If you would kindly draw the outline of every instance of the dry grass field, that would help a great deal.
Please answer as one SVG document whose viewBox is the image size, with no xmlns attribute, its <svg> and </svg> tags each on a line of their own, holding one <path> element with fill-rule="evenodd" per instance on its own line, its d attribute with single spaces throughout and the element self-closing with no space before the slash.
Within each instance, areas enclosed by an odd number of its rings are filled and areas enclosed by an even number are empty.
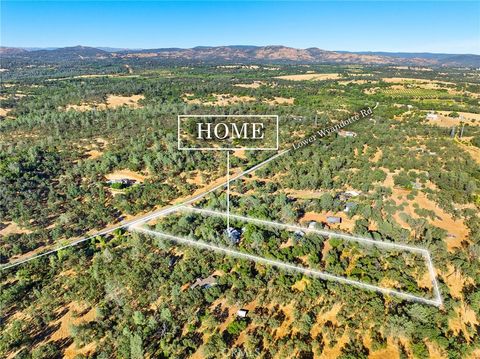
<svg viewBox="0 0 480 359">
<path fill-rule="evenodd" d="M 306 81 L 310 80 L 314 81 L 335 80 L 341 78 L 341 75 L 337 73 L 329 73 L 325 74 L 315 73 L 309 73 L 305 74 L 291 75 L 278 76 L 274 78 L 285 80 L 296 81 Z"/>
<path fill-rule="evenodd" d="M 82 112 L 89 111 L 93 109 L 100 110 L 113 109 L 125 106 L 132 108 L 139 108 L 142 106 L 137 103 L 141 100 L 144 99 L 144 95 L 121 96 L 117 95 L 108 95 L 105 103 L 83 103 L 78 105 L 72 104 L 66 106 L 66 110 L 73 110 Z"/>
</svg>

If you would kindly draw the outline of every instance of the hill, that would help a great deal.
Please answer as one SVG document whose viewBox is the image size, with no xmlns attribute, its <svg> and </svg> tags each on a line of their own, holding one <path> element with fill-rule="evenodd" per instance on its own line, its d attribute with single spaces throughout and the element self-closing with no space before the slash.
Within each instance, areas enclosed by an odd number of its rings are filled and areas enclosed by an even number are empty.
<svg viewBox="0 0 480 359">
<path fill-rule="evenodd" d="M 236 45 L 234 46 L 200 46 L 188 49 L 176 48 L 166 48 L 134 50 L 124 50 L 105 48 L 97 48 L 81 46 L 59 48 L 52 50 L 42 50 L 28 51 L 17 48 L 1 48 L 0 53 L 4 58 L 19 58 L 50 62 L 90 59 L 123 58 L 148 58 L 160 60 L 218 63 L 224 62 L 271 63 L 307 63 L 401 65 L 420 66 L 455 66 L 480 67 L 480 55 L 466 54 L 401 53 L 375 52 L 360 52 L 330 51 L 317 48 L 300 49 L 278 45 L 268 46 L 248 46 Z"/>
</svg>

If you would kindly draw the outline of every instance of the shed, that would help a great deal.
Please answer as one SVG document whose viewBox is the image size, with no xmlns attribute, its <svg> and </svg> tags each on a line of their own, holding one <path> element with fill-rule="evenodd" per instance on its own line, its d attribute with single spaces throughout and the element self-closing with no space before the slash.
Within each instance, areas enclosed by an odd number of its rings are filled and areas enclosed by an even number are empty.
<svg viewBox="0 0 480 359">
<path fill-rule="evenodd" d="M 217 280 L 218 276 L 212 274 L 204 279 L 198 278 L 195 281 L 190 287 L 192 289 L 199 287 L 203 289 L 207 289 L 217 284 Z"/>
<path fill-rule="evenodd" d="M 245 318 L 247 316 L 248 312 L 249 311 L 245 309 L 241 309 L 239 310 L 238 310 L 236 314 L 237 314 L 237 316 L 241 318 Z"/>
<path fill-rule="evenodd" d="M 346 196 L 355 197 L 359 196 L 360 194 L 361 193 L 353 190 L 348 190 L 350 191 L 345 191 L 344 193 Z"/>
<path fill-rule="evenodd" d="M 327 216 L 327 223 L 340 223 L 342 222 L 342 218 L 341 217 L 331 216 Z"/>
<path fill-rule="evenodd" d="M 344 137 L 356 137 L 357 135 L 357 133 L 352 131 L 339 131 L 339 136 Z"/>
</svg>

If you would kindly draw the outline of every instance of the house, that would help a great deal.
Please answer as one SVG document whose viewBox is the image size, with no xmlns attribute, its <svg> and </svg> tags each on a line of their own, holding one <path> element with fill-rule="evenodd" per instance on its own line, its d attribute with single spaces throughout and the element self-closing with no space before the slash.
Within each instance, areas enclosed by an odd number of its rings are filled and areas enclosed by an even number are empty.
<svg viewBox="0 0 480 359">
<path fill-rule="evenodd" d="M 245 309 L 242 309 L 238 310 L 236 314 L 237 314 L 237 317 L 243 318 L 247 317 L 248 312 L 249 311 Z"/>
<path fill-rule="evenodd" d="M 136 183 L 136 181 L 131 179 L 126 178 L 122 178 L 120 179 L 112 179 L 107 181 L 107 184 L 121 184 L 126 186 L 131 185 Z"/>
<path fill-rule="evenodd" d="M 332 224 L 336 223 L 340 223 L 342 222 L 342 218 L 341 217 L 331 216 L 327 216 L 326 221 L 327 219 L 327 223 Z"/>
<path fill-rule="evenodd" d="M 351 210 L 357 206 L 358 205 L 354 202 L 347 202 L 345 205 L 344 212 L 348 213 Z"/>
<path fill-rule="evenodd" d="M 339 136 L 344 137 L 356 137 L 357 135 L 357 133 L 352 131 L 343 131 L 343 130 L 338 132 Z"/>
<path fill-rule="evenodd" d="M 356 197 L 360 195 L 361 193 L 362 192 L 358 192 L 353 190 L 348 190 L 350 191 L 345 191 L 344 194 L 345 196 L 350 197 Z"/>
<path fill-rule="evenodd" d="M 218 276 L 213 274 L 204 279 L 198 278 L 195 281 L 190 287 L 190 289 L 193 289 L 199 287 L 202 289 L 207 289 L 212 287 L 213 286 L 217 285 L 217 280 Z"/>
<path fill-rule="evenodd" d="M 228 228 L 226 232 L 228 237 L 232 243 L 233 244 L 238 244 L 240 241 L 241 233 L 242 232 L 237 229 L 233 228 Z"/>
<path fill-rule="evenodd" d="M 426 117 L 427 120 L 436 120 L 438 119 L 438 115 L 432 112 L 431 112 L 427 114 Z"/>
</svg>

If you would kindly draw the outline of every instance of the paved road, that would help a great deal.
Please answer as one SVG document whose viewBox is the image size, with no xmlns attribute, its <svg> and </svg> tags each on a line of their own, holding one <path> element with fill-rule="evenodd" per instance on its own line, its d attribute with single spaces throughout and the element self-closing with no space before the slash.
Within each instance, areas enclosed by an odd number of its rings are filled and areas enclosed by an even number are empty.
<svg viewBox="0 0 480 359">
<path fill-rule="evenodd" d="M 268 163 L 289 152 L 292 149 L 287 149 L 280 152 L 266 160 L 237 175 L 231 177 L 229 181 L 224 182 L 217 185 L 189 198 L 181 203 L 157 210 L 133 219 L 119 223 L 119 224 L 105 228 L 87 237 L 83 237 L 67 244 L 47 251 L 39 254 L 33 255 L 2 265 L 0 268 L 2 270 L 15 267 L 38 258 L 52 254 L 67 248 L 76 246 L 95 237 L 108 234 L 118 229 L 140 224 L 147 222 L 150 220 L 176 211 L 179 207 L 190 204 L 202 198 L 208 194 L 221 188 L 227 186 L 227 184 L 237 179 L 262 167 Z"/>
</svg>

